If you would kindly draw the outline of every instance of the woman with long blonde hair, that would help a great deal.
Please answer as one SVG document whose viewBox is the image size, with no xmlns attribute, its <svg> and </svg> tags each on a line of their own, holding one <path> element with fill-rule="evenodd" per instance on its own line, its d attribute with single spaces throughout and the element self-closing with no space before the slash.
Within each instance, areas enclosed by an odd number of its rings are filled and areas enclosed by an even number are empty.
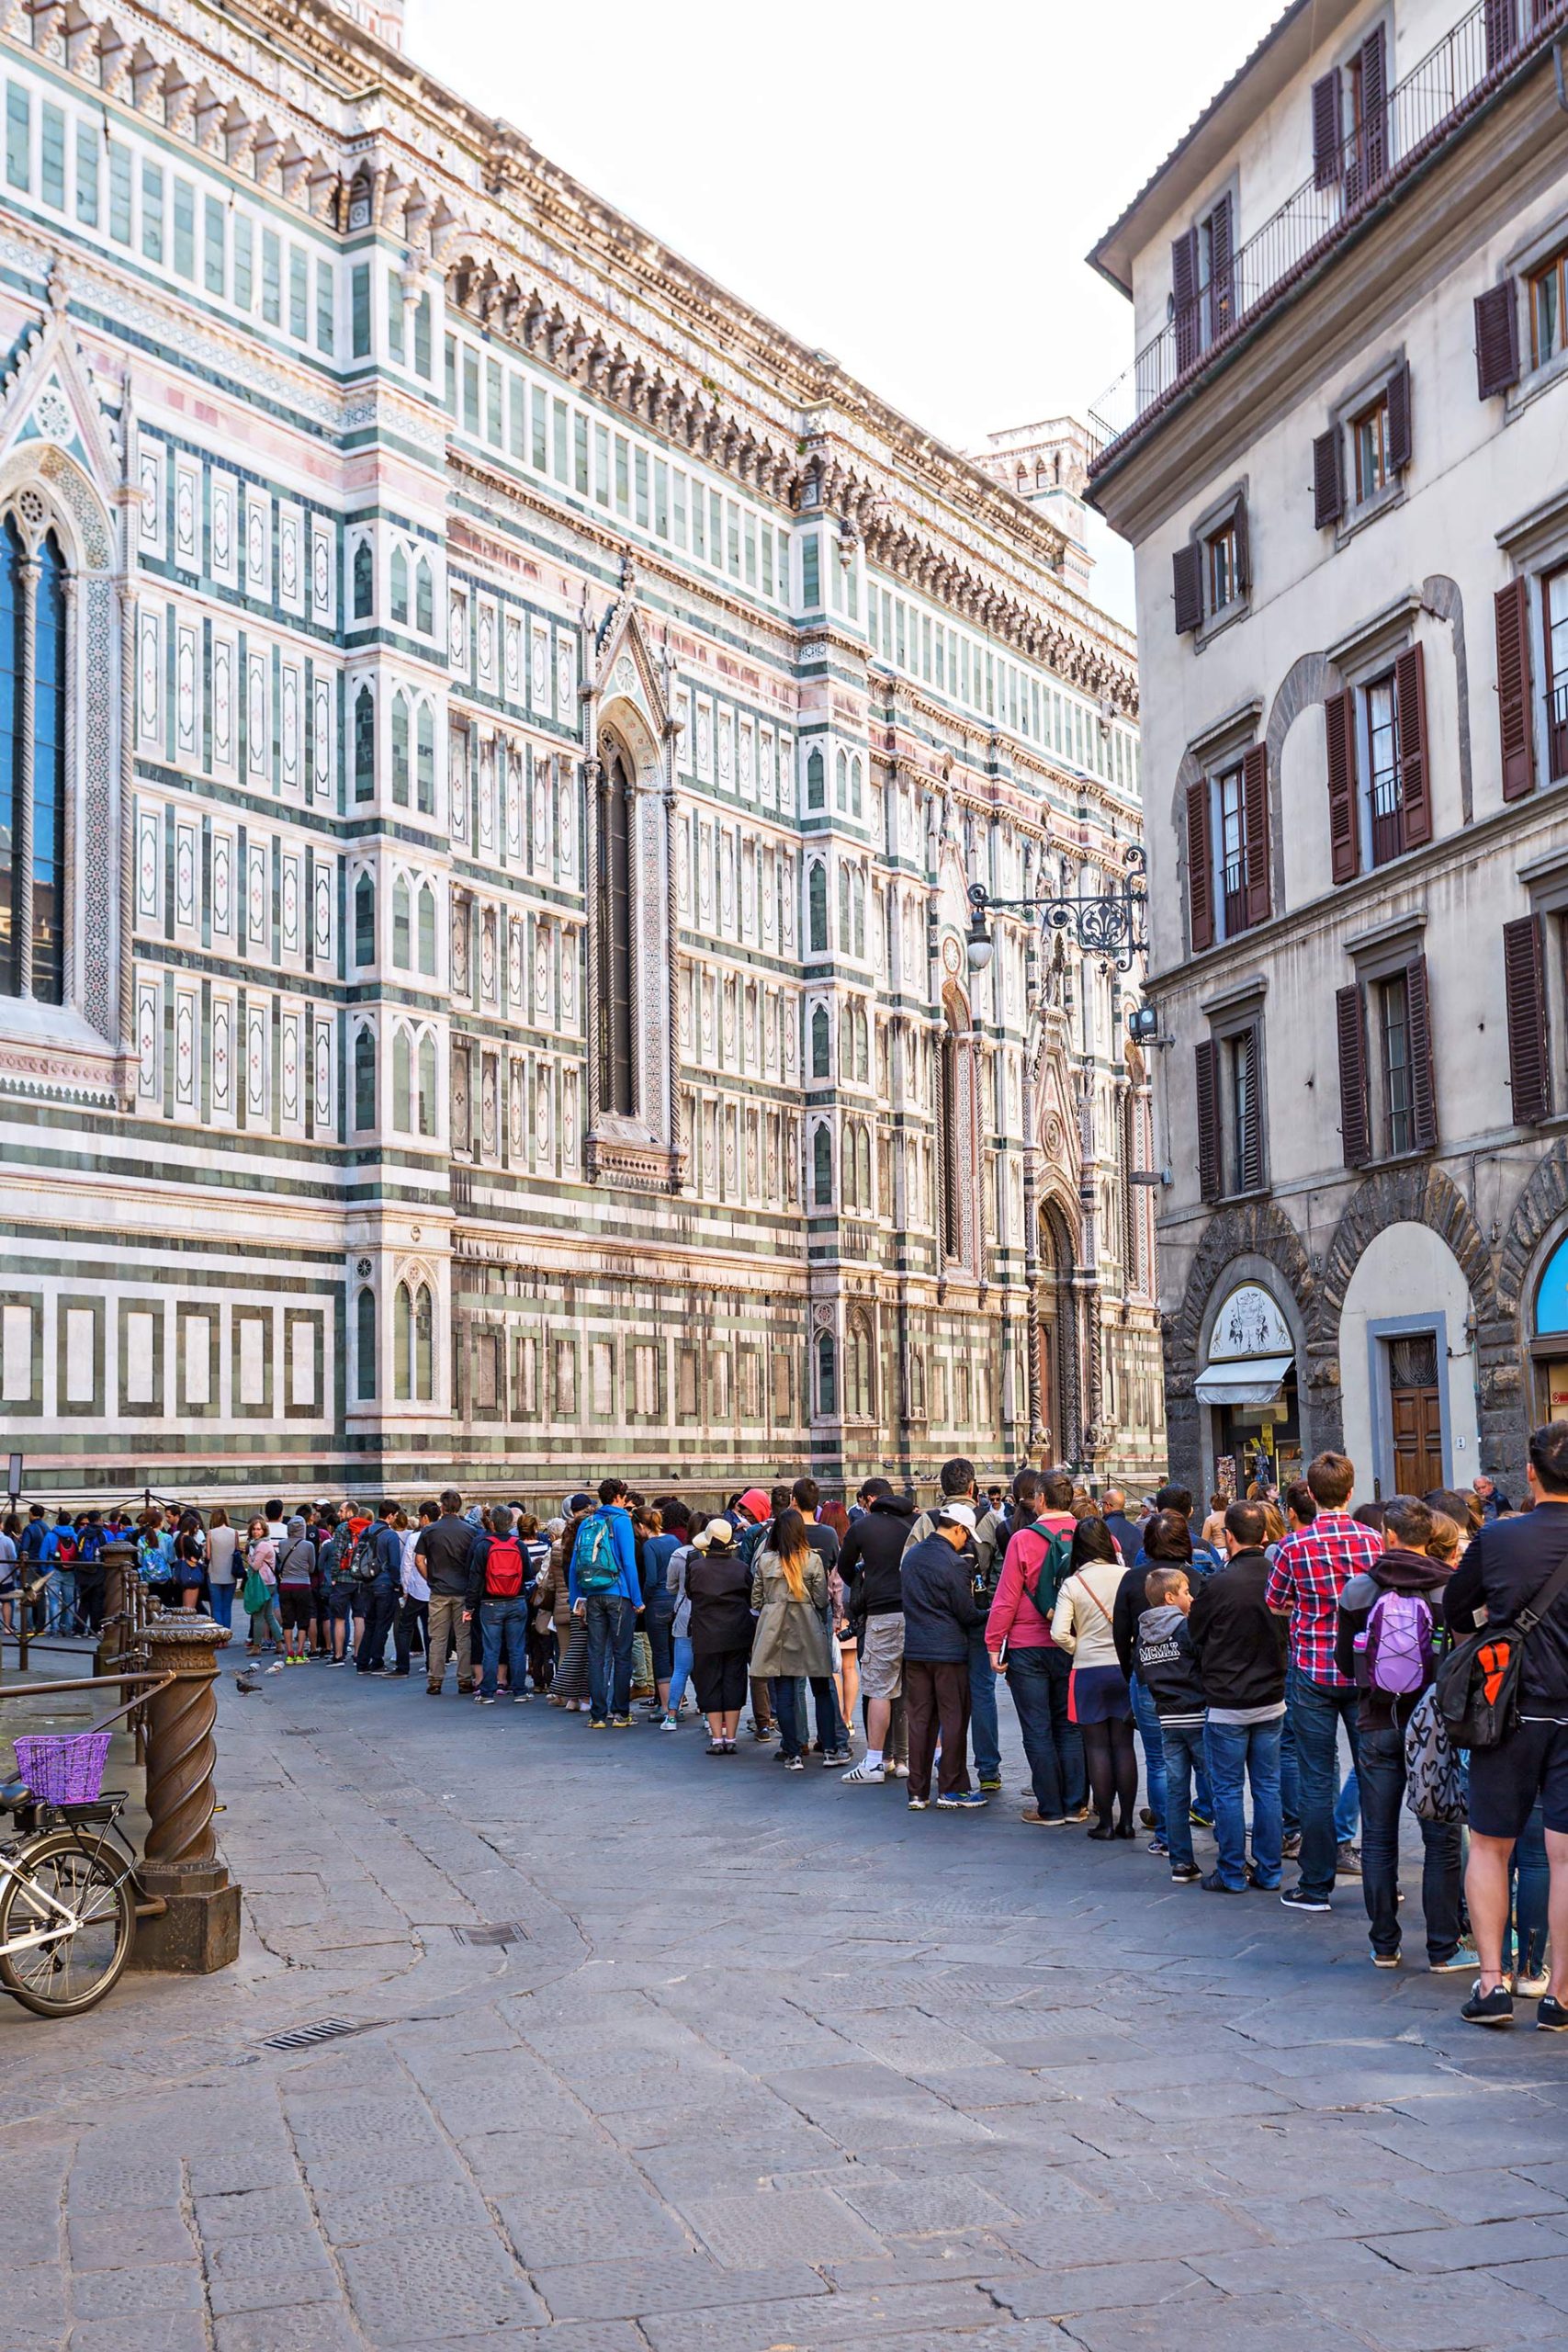
<svg viewBox="0 0 1568 2352">
<path fill-rule="evenodd" d="M 796 1702 L 798 1678 L 810 1680 L 819 1737 L 826 1758 L 833 1756 L 836 1729 L 831 1673 L 831 1648 L 827 1624 L 829 1592 L 823 1560 L 808 1543 L 805 1520 L 797 1510 L 780 1511 L 754 1561 L 751 1605 L 759 1616 L 749 1670 L 752 1679 L 767 1679 L 782 1736 L 777 1758 L 790 1770 L 804 1770 L 803 1731 Z"/>
</svg>

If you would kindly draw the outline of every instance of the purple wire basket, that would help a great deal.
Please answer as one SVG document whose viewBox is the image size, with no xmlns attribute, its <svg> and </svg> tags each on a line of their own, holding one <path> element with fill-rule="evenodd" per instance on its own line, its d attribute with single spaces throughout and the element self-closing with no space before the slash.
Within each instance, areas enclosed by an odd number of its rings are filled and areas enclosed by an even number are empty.
<svg viewBox="0 0 1568 2352">
<path fill-rule="evenodd" d="M 85 1804 L 96 1800 L 100 1793 L 111 1736 L 108 1731 L 75 1735 L 19 1736 L 14 1740 L 18 1774 L 38 1802 L 54 1804 Z"/>
</svg>

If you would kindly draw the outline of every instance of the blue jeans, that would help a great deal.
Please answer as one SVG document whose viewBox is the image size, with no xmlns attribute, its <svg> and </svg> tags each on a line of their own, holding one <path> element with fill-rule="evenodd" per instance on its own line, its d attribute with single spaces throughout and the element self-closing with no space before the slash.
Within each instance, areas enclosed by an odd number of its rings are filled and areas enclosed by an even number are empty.
<svg viewBox="0 0 1568 2352">
<path fill-rule="evenodd" d="M 75 1605 L 75 1576 L 73 1567 L 58 1568 L 50 1576 L 44 1597 L 46 1614 L 46 1629 L 51 1632 L 58 1631 L 63 1623 L 69 1628 L 73 1619 Z"/>
<path fill-rule="evenodd" d="M 1205 1731 L 1205 1747 L 1214 1808 L 1215 1833 L 1218 1846 L 1217 1872 L 1225 1886 L 1240 1892 L 1247 1884 L 1246 1843 L 1247 1833 L 1243 1796 L 1244 1776 L 1250 1788 L 1253 1812 L 1252 1842 L 1253 1870 L 1260 1884 L 1275 1888 L 1280 1882 L 1282 1830 L 1279 1764 L 1282 1718 L 1251 1725 L 1215 1724 L 1211 1717 Z"/>
<path fill-rule="evenodd" d="M 231 1583 L 210 1583 L 209 1595 L 211 1613 L 214 1622 L 227 1629 L 231 1628 L 234 1596 L 234 1586 Z"/>
<path fill-rule="evenodd" d="M 1295 1671 L 1288 1680 L 1287 1702 L 1297 1748 L 1302 1845 L 1299 1884 L 1304 1893 L 1325 1901 L 1334 1888 L 1337 1845 L 1335 1814 L 1338 1794 L 1338 1732 L 1341 1722 L 1346 1725 L 1354 1759 L 1359 1745 L 1356 1724 L 1358 1698 L 1353 1687 L 1330 1687 Z"/>
<path fill-rule="evenodd" d="M 526 1692 L 526 1606 L 520 1598 L 481 1600 L 479 1612 L 482 1646 L 482 1673 L 479 1696 L 494 1699 L 498 1687 L 498 1672 L 503 1643 L 508 1664 L 511 1693 L 515 1697 Z"/>
<path fill-rule="evenodd" d="M 1085 1802 L 1086 1770 L 1081 1731 L 1067 1719 L 1069 1656 L 1053 1645 L 1010 1648 L 1005 1670 L 1030 1768 L 1036 1809 L 1050 1821 L 1080 1810 Z"/>
<path fill-rule="evenodd" d="M 1538 1798 L 1525 1828 L 1515 1843 L 1511 1862 L 1514 1888 L 1512 1929 L 1514 1955 L 1511 1964 L 1505 1951 L 1505 1964 L 1515 1966 L 1522 1973 L 1533 1973 L 1542 1966 L 1547 1944 L 1549 1875 L 1541 1800 Z"/>
<path fill-rule="evenodd" d="M 1357 1835 L 1362 1810 L 1357 1763 L 1353 1762 L 1341 1781 L 1335 1809 L 1335 1836 L 1337 1846 L 1352 1843 Z"/>
<path fill-rule="evenodd" d="M 805 1733 L 804 1709 L 797 1705 L 798 1681 L 794 1678 L 776 1678 L 770 1680 L 770 1692 L 781 1732 L 781 1753 L 786 1757 L 801 1754 Z M 815 1709 L 818 1736 L 825 1753 L 833 1752 L 837 1745 L 835 1697 L 831 1679 L 812 1677 L 809 1684 Z"/>
<path fill-rule="evenodd" d="M 1405 1770 L 1403 1735 L 1392 1728 L 1361 1731 L 1358 1759 L 1362 1835 L 1361 1865 L 1362 1888 L 1374 1953 L 1388 1955 L 1400 1951 L 1401 1935 L 1397 1908 L 1400 1816 L 1405 1792 Z M 1461 1826 L 1424 1821 L 1420 1823 L 1424 1851 L 1422 1898 L 1428 1959 L 1435 1963 L 1450 1960 L 1461 1942 Z"/>
<path fill-rule="evenodd" d="M 672 1638 L 672 1663 L 666 1713 L 674 1715 L 678 1714 L 692 1671 L 693 1651 L 689 1636 L 675 1634 Z"/>
<path fill-rule="evenodd" d="M 1169 1844 L 1168 1812 L 1167 1777 L 1161 1727 L 1152 1695 L 1135 1674 L 1128 1679 L 1135 1724 L 1144 1748 L 1145 1786 L 1148 1806 L 1155 1815 L 1155 1836 Z M 1190 1825 L 1186 1843 L 1190 1852 Z M 1172 1846 L 1172 1862 L 1179 1858 Z"/>
<path fill-rule="evenodd" d="M 1190 1815 L 1194 1777 L 1205 1771 L 1204 1726 L 1167 1724 L 1157 1725 L 1163 1751 L 1162 1790 L 1166 1799 L 1167 1838 L 1171 1869 L 1193 1867 L 1195 1859 Z"/>
<path fill-rule="evenodd" d="M 970 1695 L 970 1740 L 977 1779 L 983 1781 L 1000 1779 L 999 1735 L 995 1677 L 986 1645 L 984 1623 L 970 1629 L 968 1637 Z"/>
<path fill-rule="evenodd" d="M 601 1722 L 610 1713 L 625 1718 L 629 1713 L 636 1611 L 633 1602 L 624 1595 L 590 1593 L 586 1598 L 591 1719 Z"/>
</svg>

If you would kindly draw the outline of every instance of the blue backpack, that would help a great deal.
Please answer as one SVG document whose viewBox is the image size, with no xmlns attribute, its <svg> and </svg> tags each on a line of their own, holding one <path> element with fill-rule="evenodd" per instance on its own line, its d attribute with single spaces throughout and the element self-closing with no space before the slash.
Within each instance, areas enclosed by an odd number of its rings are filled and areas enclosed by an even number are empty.
<svg viewBox="0 0 1568 2352">
<path fill-rule="evenodd" d="M 574 1569 L 577 1590 L 585 1595 L 610 1593 L 619 1588 L 622 1571 L 608 1514 L 601 1510 L 584 1520 L 577 1539 Z"/>
</svg>

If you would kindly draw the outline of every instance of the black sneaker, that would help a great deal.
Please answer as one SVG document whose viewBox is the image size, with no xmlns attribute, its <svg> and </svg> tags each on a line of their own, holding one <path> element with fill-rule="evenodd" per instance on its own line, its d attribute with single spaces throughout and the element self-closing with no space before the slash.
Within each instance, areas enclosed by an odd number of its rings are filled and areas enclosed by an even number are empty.
<svg viewBox="0 0 1568 2352">
<path fill-rule="evenodd" d="M 1511 2027 L 1514 2021 L 1513 1994 L 1506 1984 L 1501 1984 L 1489 1993 L 1483 1994 L 1479 1978 L 1474 1983 L 1472 1994 L 1462 2006 L 1460 2014 L 1463 2020 L 1479 2026 Z"/>
<path fill-rule="evenodd" d="M 1287 1832 L 1282 1840 L 1282 1854 L 1285 1859 L 1293 1859 L 1299 1856 L 1302 1843 L 1301 1834 L 1297 1832 Z"/>
<path fill-rule="evenodd" d="M 1280 1895 L 1281 1905 L 1294 1911 L 1316 1914 L 1327 1914 L 1332 1910 L 1328 1898 L 1311 1895 L 1298 1884 Z"/>
<path fill-rule="evenodd" d="M 1568 2031 L 1568 2006 L 1549 1994 L 1541 1997 L 1538 2005 L 1536 2022 L 1537 2030 L 1556 2032 Z"/>
<path fill-rule="evenodd" d="M 1199 1882 L 1202 1875 L 1196 1863 L 1173 1866 L 1170 1874 L 1173 1883 L 1188 1883 Z"/>
<path fill-rule="evenodd" d="M 1200 1883 L 1204 1891 L 1235 1895 L 1243 1893 L 1244 1889 L 1231 1888 L 1216 1871 L 1201 1878 Z"/>
</svg>

